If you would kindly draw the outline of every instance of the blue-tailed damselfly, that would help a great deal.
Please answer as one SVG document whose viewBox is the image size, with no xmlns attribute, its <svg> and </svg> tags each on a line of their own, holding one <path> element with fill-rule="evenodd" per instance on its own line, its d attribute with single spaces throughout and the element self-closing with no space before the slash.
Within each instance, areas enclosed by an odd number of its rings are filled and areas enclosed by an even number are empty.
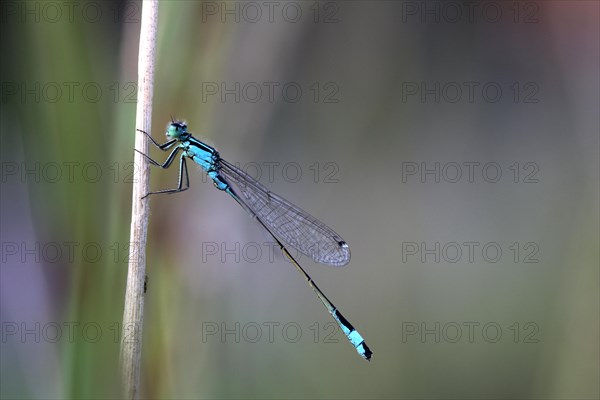
<svg viewBox="0 0 600 400">
<path fill-rule="evenodd" d="M 359 354 L 366 360 L 371 360 L 372 353 L 362 337 L 346 319 L 318 287 L 312 279 L 289 252 L 283 242 L 320 263 L 335 266 L 344 266 L 350 261 L 350 251 L 346 242 L 328 226 L 286 200 L 270 191 L 246 173 L 220 157 L 219 153 L 212 147 L 193 137 L 183 121 L 170 121 L 166 133 L 168 141 L 160 145 L 148 134 L 144 132 L 156 147 L 164 151 L 174 148 L 162 165 L 145 154 L 141 153 L 152 164 L 166 169 L 171 165 L 177 155 L 181 150 L 178 188 L 163 190 L 148 193 L 144 197 L 154 194 L 180 192 L 189 188 L 189 179 L 186 158 L 190 158 L 205 170 L 217 188 L 228 193 L 243 208 L 270 234 L 317 295 Z M 238 189 L 242 196 L 232 187 L 231 182 Z"/>
</svg>

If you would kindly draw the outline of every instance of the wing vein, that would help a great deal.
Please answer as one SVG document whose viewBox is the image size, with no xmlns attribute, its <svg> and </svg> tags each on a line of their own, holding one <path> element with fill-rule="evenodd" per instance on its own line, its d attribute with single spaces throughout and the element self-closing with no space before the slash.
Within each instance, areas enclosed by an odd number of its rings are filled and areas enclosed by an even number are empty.
<svg viewBox="0 0 600 400">
<path fill-rule="evenodd" d="M 278 237 L 303 254 L 310 257 L 317 262 L 334 266 L 344 266 L 350 261 L 350 250 L 345 241 L 334 231 L 325 224 L 288 201 L 269 190 L 249 175 L 225 160 L 220 159 L 221 168 L 219 172 L 229 181 L 233 183 L 239 190 L 247 205 L 257 217 L 267 225 Z"/>
</svg>

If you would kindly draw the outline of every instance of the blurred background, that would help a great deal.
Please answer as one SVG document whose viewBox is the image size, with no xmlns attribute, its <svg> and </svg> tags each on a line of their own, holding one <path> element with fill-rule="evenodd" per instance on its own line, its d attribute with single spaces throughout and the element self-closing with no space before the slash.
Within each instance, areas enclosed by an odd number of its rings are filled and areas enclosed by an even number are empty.
<svg viewBox="0 0 600 400">
<path fill-rule="evenodd" d="M 191 189 L 183 194 L 151 198 L 147 254 L 147 285 L 141 378 L 142 398 L 599 398 L 599 3 L 591 1 L 512 2 L 352 1 L 243 2 L 164 1 L 160 3 L 152 136 L 162 143 L 170 116 L 187 120 L 190 131 L 276 192 L 330 225 L 351 245 L 352 262 L 344 268 L 325 267 L 299 257 L 317 283 L 361 333 L 375 354 L 370 364 L 359 358 L 318 300 L 260 227 L 232 200 L 214 188 L 200 169 L 190 164 Z M 1 389 L 2 399 L 119 398 L 118 357 L 127 270 L 132 182 L 136 177 L 133 155 L 141 2 L 82 2 L 2 1 L 1 38 Z M 177 186 L 177 163 L 169 170 L 151 169 L 151 186 L 157 190 Z M 152 157 L 162 161 L 168 155 L 152 148 Z"/>
</svg>

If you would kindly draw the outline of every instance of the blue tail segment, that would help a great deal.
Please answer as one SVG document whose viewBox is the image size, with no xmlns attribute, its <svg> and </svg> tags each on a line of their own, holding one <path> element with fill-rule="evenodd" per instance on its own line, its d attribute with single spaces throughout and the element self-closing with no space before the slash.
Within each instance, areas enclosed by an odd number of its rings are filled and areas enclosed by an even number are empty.
<svg viewBox="0 0 600 400">
<path fill-rule="evenodd" d="M 332 313 L 332 315 L 341 328 L 344 333 L 350 342 L 356 349 L 359 355 L 368 361 L 371 359 L 372 353 L 361 335 L 354 328 L 343 316 L 336 308 Z"/>
</svg>

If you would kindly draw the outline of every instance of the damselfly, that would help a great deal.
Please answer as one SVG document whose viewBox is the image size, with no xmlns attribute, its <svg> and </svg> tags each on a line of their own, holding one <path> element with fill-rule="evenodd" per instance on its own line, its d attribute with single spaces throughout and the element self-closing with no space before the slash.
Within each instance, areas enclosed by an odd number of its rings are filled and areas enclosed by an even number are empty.
<svg viewBox="0 0 600 400">
<path fill-rule="evenodd" d="M 218 189 L 226 192 L 260 224 L 273 238 L 284 253 L 303 276 L 340 327 L 350 342 L 364 359 L 370 360 L 372 353 L 362 337 L 318 287 L 313 280 L 290 253 L 283 242 L 320 263 L 335 266 L 344 266 L 350 261 L 350 251 L 346 242 L 330 228 L 320 221 L 281 197 L 273 193 L 246 173 L 220 157 L 219 153 L 212 147 L 195 138 L 187 130 L 187 125 L 180 121 L 171 121 L 166 130 L 167 143 L 159 144 L 147 133 L 143 131 L 156 147 L 164 151 L 174 148 L 163 164 L 140 152 L 151 164 L 167 169 L 180 151 L 179 179 L 177 188 L 150 192 L 144 196 L 165 193 L 170 194 L 180 192 L 189 188 L 189 179 L 186 158 L 191 159 L 202 167 Z M 232 182 L 242 195 L 233 188 Z"/>
</svg>

